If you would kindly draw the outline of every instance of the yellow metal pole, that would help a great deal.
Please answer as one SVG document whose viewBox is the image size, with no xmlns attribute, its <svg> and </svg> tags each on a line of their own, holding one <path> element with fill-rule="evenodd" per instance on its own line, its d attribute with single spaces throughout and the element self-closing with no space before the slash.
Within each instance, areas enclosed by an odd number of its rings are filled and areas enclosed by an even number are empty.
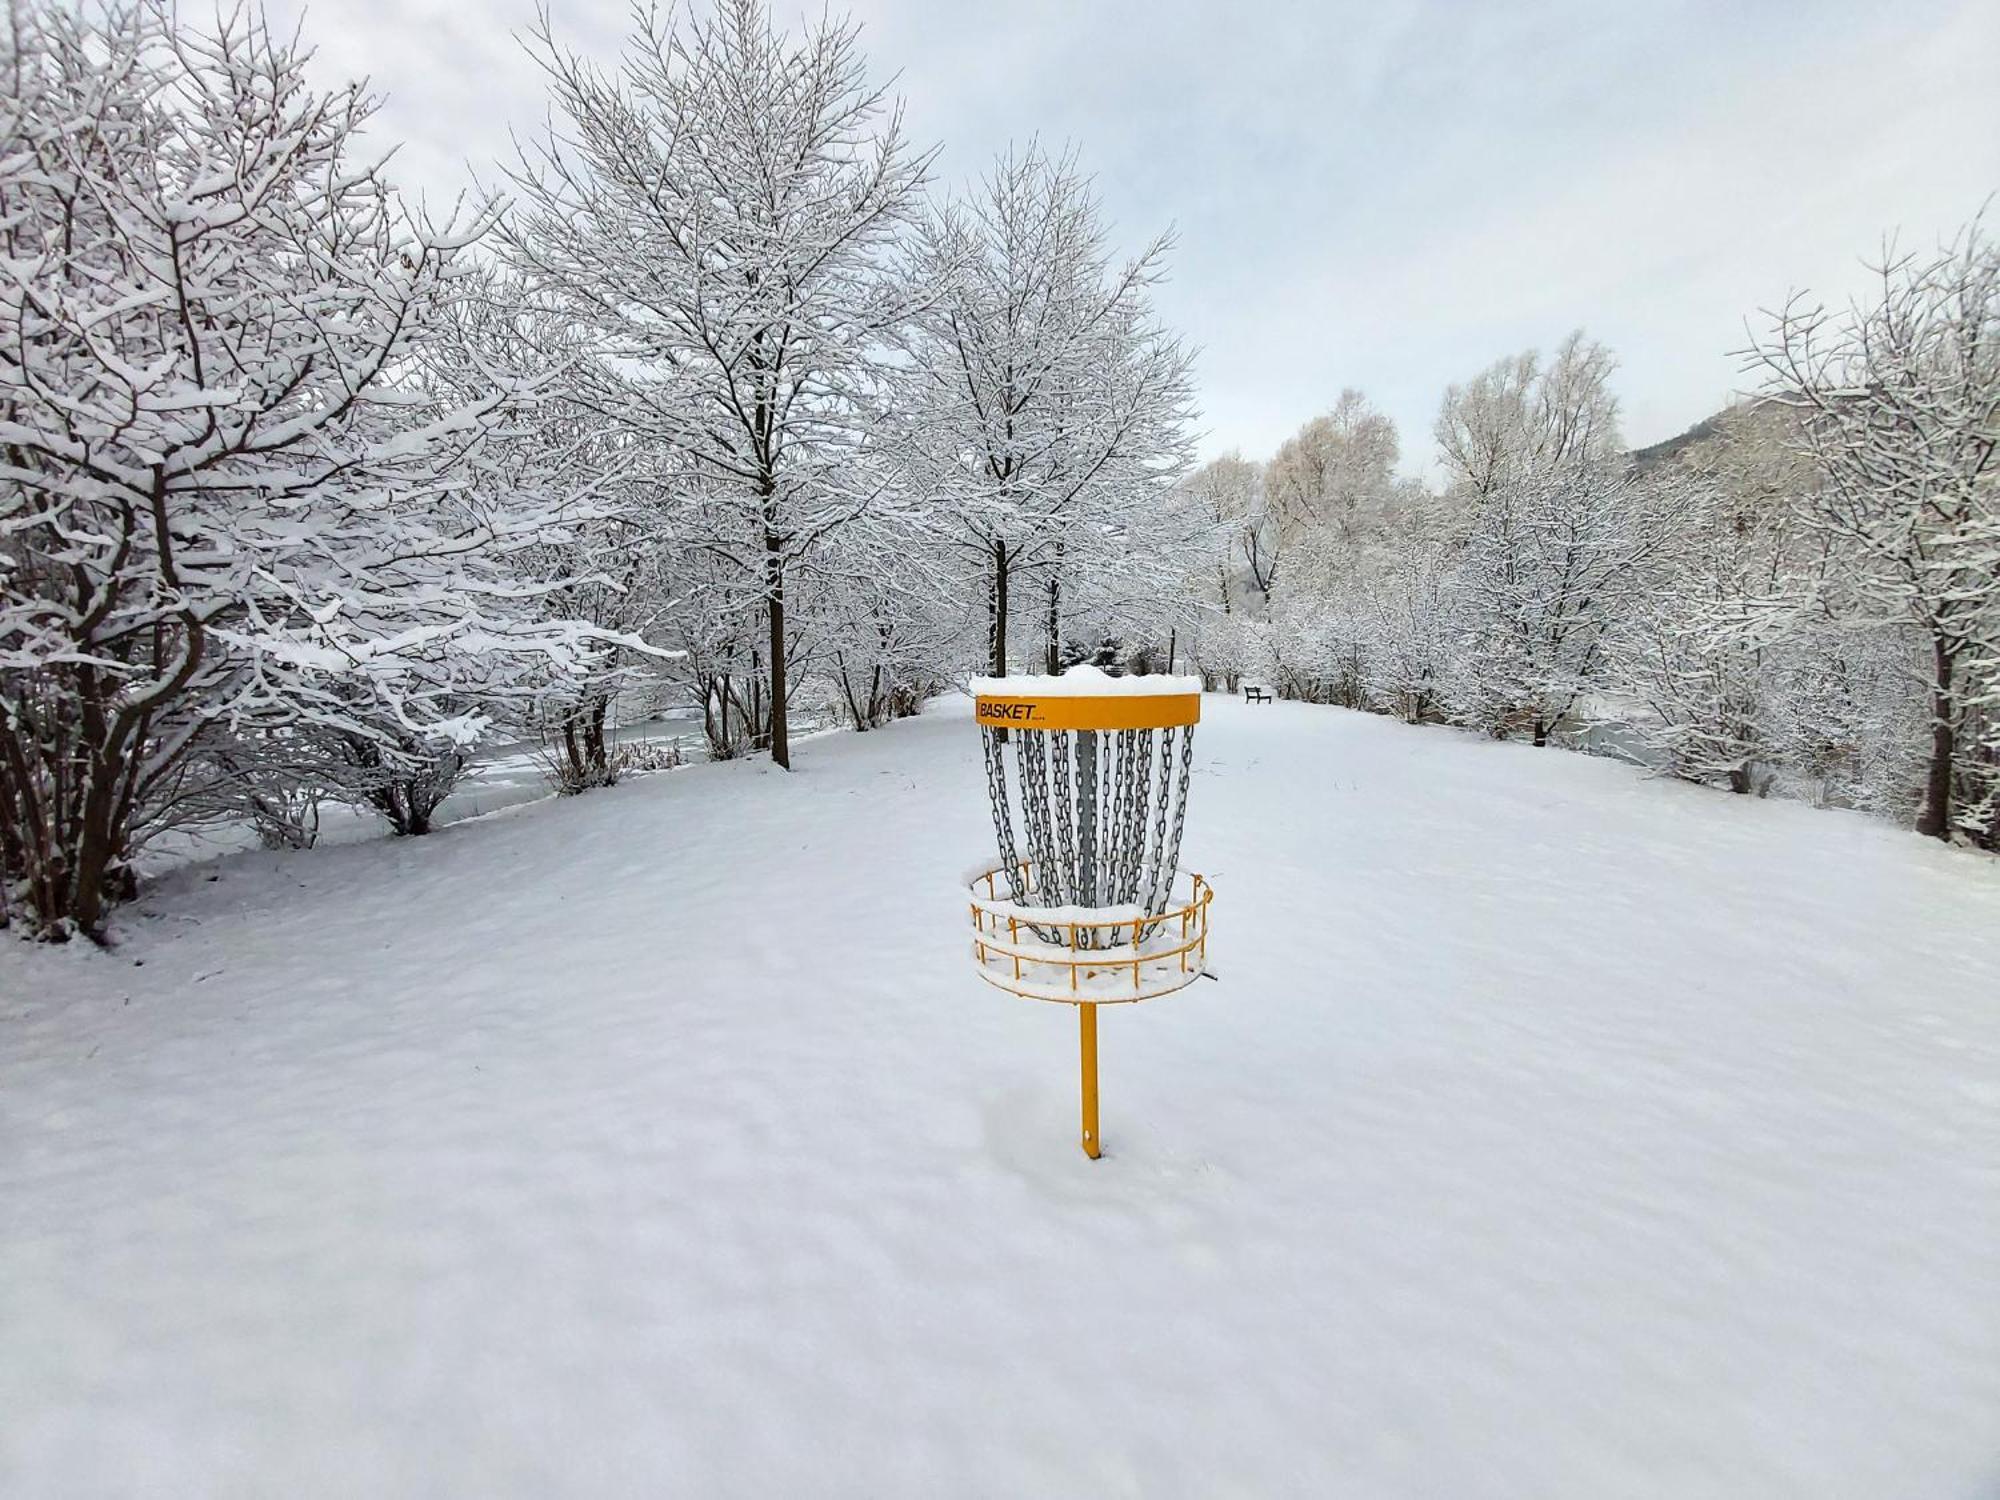
<svg viewBox="0 0 2000 1500">
<path fill-rule="evenodd" d="M 1077 1006 L 1079 1016 L 1082 1106 L 1082 1148 L 1088 1157 L 1096 1160 L 1100 1155 L 1097 1046 L 1097 1005 L 1085 1003 Z"/>
</svg>

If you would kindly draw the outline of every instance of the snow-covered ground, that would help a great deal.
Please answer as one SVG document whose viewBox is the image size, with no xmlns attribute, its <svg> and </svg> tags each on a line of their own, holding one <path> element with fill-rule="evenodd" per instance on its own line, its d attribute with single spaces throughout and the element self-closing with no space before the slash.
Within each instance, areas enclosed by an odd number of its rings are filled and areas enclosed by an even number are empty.
<svg viewBox="0 0 2000 1500">
<path fill-rule="evenodd" d="M 238 857 L 178 872 L 123 921 L 118 952 L 0 949 L 0 1495 L 894 1495 L 1967 1497 L 2000 1488 L 2000 867 L 1864 819 L 1646 781 L 1631 767 L 1300 705 L 1209 701 L 1197 748 L 1187 862 L 1217 877 L 1215 982 L 1102 1018 L 1105 1158 L 1078 1152 L 1072 1012 L 997 995 L 971 973 L 955 879 L 990 846 L 975 734 L 963 699 L 883 732 L 815 740 L 790 778 L 757 761 L 703 766 L 449 827 L 431 838 Z"/>
</svg>

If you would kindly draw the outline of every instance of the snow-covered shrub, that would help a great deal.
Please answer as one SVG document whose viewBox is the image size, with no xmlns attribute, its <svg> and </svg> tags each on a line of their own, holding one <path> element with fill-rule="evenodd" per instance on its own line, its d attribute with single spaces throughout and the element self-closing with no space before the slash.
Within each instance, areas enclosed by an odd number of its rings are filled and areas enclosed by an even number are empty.
<svg viewBox="0 0 2000 1500">
<path fill-rule="evenodd" d="M 1910 632 L 1888 623 L 1823 620 L 1799 622 L 1769 650 L 1772 732 L 1783 765 L 1782 782 L 1797 794 L 1819 804 L 1865 809 L 1903 820 L 1913 815 L 1920 799 L 1929 719 L 1921 686 L 1924 663 L 1920 644 Z"/>
<path fill-rule="evenodd" d="M 311 847 L 318 838 L 321 804 L 330 799 L 339 780 L 339 766 L 327 753 L 324 737 L 291 726 L 237 735 L 216 731 L 206 738 L 200 757 L 191 764 L 191 775 L 205 790 L 203 814 L 210 818 L 247 820 L 266 849 L 299 849 Z"/>
<path fill-rule="evenodd" d="M 471 760 L 466 746 L 415 732 L 392 730 L 376 724 L 365 731 L 343 728 L 335 737 L 347 769 L 341 789 L 348 800 L 379 815 L 397 837 L 429 834 L 436 809 L 454 790 Z"/>
<path fill-rule="evenodd" d="M 1454 633 L 1453 561 L 1445 547 L 1420 542 L 1364 587 L 1364 606 L 1371 636 L 1363 671 L 1363 686 L 1368 704 L 1414 725 L 1445 718 Z"/>
<path fill-rule="evenodd" d="M 677 769 L 687 763 L 686 755 L 678 744 L 635 740 L 619 743 L 612 754 L 611 777 L 613 781 L 626 774 L 644 774 Z"/>
<path fill-rule="evenodd" d="M 537 759 L 548 782 L 558 795 L 569 796 L 616 783 L 618 768 L 607 727 L 612 700 L 607 696 L 548 715 L 540 721 Z"/>
<path fill-rule="evenodd" d="M 1656 765 L 1678 778 L 1744 793 L 1768 791 L 1779 752 L 1772 703 L 1772 644 L 1785 636 L 1806 606 L 1800 584 L 1789 575 L 1783 501 L 1731 489 L 1713 474 L 1685 482 L 1677 526 L 1646 573 L 1610 641 L 1608 678 L 1617 691 L 1647 708 L 1627 727 L 1657 756 Z"/>
<path fill-rule="evenodd" d="M 1267 636 L 1272 685 L 1289 698 L 1350 708 L 1362 708 L 1368 705 L 1367 682 L 1371 632 L 1367 621 L 1355 610 L 1351 596 L 1294 598 L 1288 594 L 1281 582 Z"/>
</svg>

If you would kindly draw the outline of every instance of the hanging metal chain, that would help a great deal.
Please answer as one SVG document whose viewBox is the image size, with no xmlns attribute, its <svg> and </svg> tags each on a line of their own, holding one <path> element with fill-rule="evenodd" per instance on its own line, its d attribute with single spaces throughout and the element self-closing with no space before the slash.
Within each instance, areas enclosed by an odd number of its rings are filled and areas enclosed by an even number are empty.
<svg viewBox="0 0 2000 1500">
<path fill-rule="evenodd" d="M 996 729 L 981 726 L 990 800 L 998 850 L 1008 884 L 1009 901 L 1023 901 L 1022 881 L 1011 817 L 1003 752 Z"/>
<path fill-rule="evenodd" d="M 1080 905 L 1095 906 L 1099 904 L 1097 897 L 1099 779 L 1097 731 L 1080 730 L 1075 733 L 1078 824 L 1074 895 L 1070 899 Z"/>
<path fill-rule="evenodd" d="M 1051 827 L 1047 757 L 1047 734 L 1026 729 L 1013 735 L 1020 777 L 1023 811 L 1032 865 L 1031 889 L 1035 904 L 1047 906 L 1061 903 L 1059 867 Z M 1058 936 L 1053 929 L 1036 927 L 1036 934 L 1044 941 L 1058 941 Z"/>
<path fill-rule="evenodd" d="M 1051 903 L 1072 901 L 1076 887 L 1077 849 L 1075 830 L 1075 808 L 1072 800 L 1071 754 L 1073 734 L 1067 730 L 1050 733 L 1050 753 L 1053 783 L 1051 800 L 1060 861 L 1049 875 L 1050 889 L 1056 893 L 1050 896 Z"/>
<path fill-rule="evenodd" d="M 1120 823 L 1121 860 L 1118 887 L 1114 894 L 1114 901 L 1131 904 L 1137 900 L 1146 846 L 1146 819 L 1151 796 L 1151 750 L 1152 730 L 1125 731 L 1121 737 L 1125 742 L 1121 759 L 1125 764 L 1126 804 Z"/>
<path fill-rule="evenodd" d="M 1174 728 L 1160 730 L 1156 776 L 1152 731 L 1021 731 L 1012 735 L 1028 870 L 1022 872 L 1006 766 L 1006 744 L 994 729 L 981 727 L 996 840 L 1013 902 L 1023 905 L 1100 907 L 1133 903 L 1157 917 L 1172 900 L 1191 780 L 1193 725 L 1181 727 L 1177 767 Z M 1116 944 L 1119 931 L 1083 928 L 1076 935 L 1077 946 L 1095 948 Z M 1037 937 L 1052 943 L 1067 941 L 1069 929 L 1035 926 Z M 1132 940 L 1143 941 L 1156 929 L 1150 924 Z"/>
<path fill-rule="evenodd" d="M 1126 851 L 1124 846 L 1125 814 L 1129 793 L 1129 732 L 1119 731 L 1105 735 L 1107 765 L 1111 768 L 1109 792 L 1109 815 L 1105 824 L 1103 870 L 1100 893 L 1102 904 L 1114 904 L 1122 899 L 1119 894 Z"/>
<path fill-rule="evenodd" d="M 1124 792 L 1124 769 L 1122 736 L 1115 731 L 1102 733 L 1100 737 L 1101 751 L 1104 768 L 1100 830 L 1100 850 L 1097 892 L 1099 905 L 1108 905 L 1117 902 L 1116 889 L 1123 853 L 1119 837 L 1122 824 L 1122 799 Z"/>
<path fill-rule="evenodd" d="M 1153 834 L 1150 842 L 1146 879 L 1145 907 L 1149 913 L 1156 914 L 1163 910 L 1172 879 L 1172 866 L 1167 859 L 1170 786 L 1174 732 L 1171 727 L 1162 731 L 1159 762 L 1158 793 Z"/>
<path fill-rule="evenodd" d="M 1182 728 L 1180 766 L 1172 822 L 1171 842 L 1164 862 L 1169 890 L 1174 874 L 1178 868 L 1192 768 L 1192 745 L 1194 726 L 1190 724 Z"/>
</svg>

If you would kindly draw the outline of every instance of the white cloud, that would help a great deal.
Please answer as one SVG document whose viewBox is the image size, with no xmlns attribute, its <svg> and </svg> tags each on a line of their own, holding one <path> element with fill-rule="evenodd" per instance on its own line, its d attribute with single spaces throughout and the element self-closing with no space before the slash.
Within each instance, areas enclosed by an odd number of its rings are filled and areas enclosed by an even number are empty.
<svg viewBox="0 0 2000 1500">
<path fill-rule="evenodd" d="M 1925 242 L 1955 227 L 2000 185 L 2000 7 L 1978 0 L 1875 6 L 1856 0 L 1748 6 L 1722 1 L 1634 6 L 1548 0 L 1502 5 L 1387 3 L 1216 5 L 1189 0 L 1030 0 L 1007 6 L 924 0 L 868 0 L 856 6 L 878 74 L 897 72 L 914 136 L 945 143 L 939 177 L 952 185 L 976 175 L 1012 137 L 1077 143 L 1128 242 L 1177 223 L 1182 241 L 1162 310 L 1199 345 L 1208 448 L 1263 453 L 1348 385 L 1361 386 L 1399 421 L 1409 468 L 1428 461 L 1430 421 L 1442 386 L 1521 346 L 1550 344 L 1579 323 L 1619 351 L 1628 438 L 1652 442 L 1711 412 L 1733 388 L 1744 317 L 1801 284 L 1844 297 L 1886 229 Z M 533 20 L 532 1 L 354 0 L 307 16 L 323 78 L 369 74 L 390 96 L 376 136 L 406 141 L 396 172 L 435 195 L 453 192 L 544 115 L 540 75 L 509 34 Z M 630 14 L 621 0 L 555 6 L 558 34 L 609 61 Z"/>
</svg>

